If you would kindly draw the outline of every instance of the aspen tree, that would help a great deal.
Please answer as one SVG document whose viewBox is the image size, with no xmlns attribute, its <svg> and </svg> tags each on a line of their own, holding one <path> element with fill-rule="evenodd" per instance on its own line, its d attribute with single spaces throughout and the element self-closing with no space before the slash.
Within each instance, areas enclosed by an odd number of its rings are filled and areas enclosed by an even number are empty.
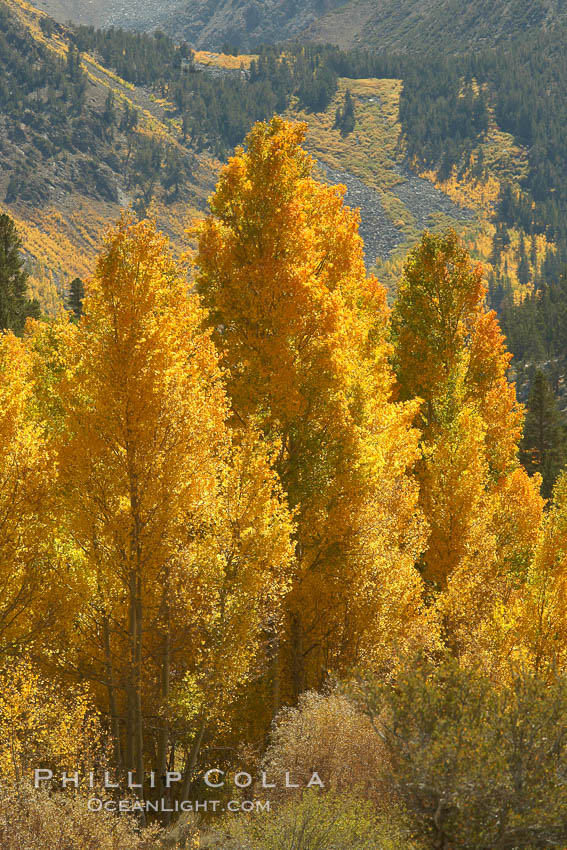
<svg viewBox="0 0 567 850">
<path fill-rule="evenodd" d="M 175 736 L 168 723 L 172 686 L 193 675 L 200 693 L 200 725 L 211 723 L 215 693 L 230 699 L 231 691 L 249 674 L 250 660 L 263 636 L 267 618 L 277 612 L 290 560 L 290 518 L 264 448 L 252 431 L 234 448 L 226 421 L 228 406 L 213 343 L 202 327 L 204 314 L 181 269 L 169 256 L 166 239 L 148 222 L 132 223 L 125 217 L 108 237 L 93 278 L 87 282 L 83 314 L 78 325 L 67 324 L 67 369 L 59 381 L 62 426 L 59 442 L 62 511 L 67 532 L 81 555 L 91 594 L 77 621 L 76 664 L 83 677 L 95 682 L 113 731 L 116 763 L 143 775 L 145 760 L 152 752 L 159 771 L 166 771 Z M 221 664 L 224 652 L 239 641 L 241 648 L 234 663 Z M 191 740 L 200 740 L 201 727 Z M 187 764 L 195 761 L 186 751 Z"/>
<path fill-rule="evenodd" d="M 298 521 L 295 542 L 297 576 L 286 603 L 287 620 L 281 657 L 286 696 L 296 698 L 307 687 L 320 686 L 330 668 L 343 669 L 360 658 L 364 648 L 372 645 L 387 668 L 395 644 L 403 644 L 420 609 L 422 588 L 412 564 L 424 538 L 415 510 L 415 488 L 406 471 L 416 458 L 416 432 L 410 428 L 416 405 L 391 403 L 392 382 L 386 337 L 388 314 L 384 290 L 365 270 L 358 214 L 344 205 L 344 187 L 325 186 L 313 178 L 313 161 L 301 146 L 307 127 L 275 118 L 267 124 L 257 124 L 224 169 L 210 204 L 211 214 L 193 231 L 197 239 L 195 283 L 216 329 L 214 337 L 225 369 L 235 427 L 259 426 L 268 441 L 279 446 L 276 468 Z"/>
</svg>

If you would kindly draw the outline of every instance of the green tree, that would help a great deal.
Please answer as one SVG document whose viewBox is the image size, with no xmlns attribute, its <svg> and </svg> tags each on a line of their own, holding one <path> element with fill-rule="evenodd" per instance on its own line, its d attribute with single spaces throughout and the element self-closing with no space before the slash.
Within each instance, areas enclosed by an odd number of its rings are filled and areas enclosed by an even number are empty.
<svg viewBox="0 0 567 850">
<path fill-rule="evenodd" d="M 162 184 L 168 193 L 168 200 L 174 200 L 178 198 L 181 185 L 186 177 L 186 171 L 185 164 L 181 155 L 176 148 L 167 148 L 165 155 L 164 169 L 161 180 Z"/>
<path fill-rule="evenodd" d="M 343 108 L 338 107 L 336 113 L 335 122 L 335 126 L 341 130 L 341 135 L 344 137 L 350 134 L 355 129 L 355 120 L 354 101 L 350 91 L 348 88 L 345 93 Z"/>
<path fill-rule="evenodd" d="M 519 264 L 517 273 L 520 284 L 525 285 L 529 284 L 530 276 L 530 271 L 529 264 L 526 257 L 521 259 Z"/>
<path fill-rule="evenodd" d="M 102 114 L 102 118 L 109 138 L 112 138 L 114 125 L 116 124 L 117 118 L 115 103 L 115 99 L 113 91 L 109 89 L 105 102 L 104 110 Z"/>
<path fill-rule="evenodd" d="M 71 282 L 67 300 L 68 306 L 78 320 L 81 316 L 83 311 L 83 302 L 85 291 L 83 282 L 78 276 Z"/>
<path fill-rule="evenodd" d="M 39 313 L 39 306 L 37 301 L 28 299 L 28 275 L 25 269 L 21 251 L 22 246 L 13 220 L 7 214 L 1 214 L 0 219 L 0 328 L 13 330 L 17 334 L 22 334 L 26 318 L 30 316 L 37 317 Z"/>
<path fill-rule="evenodd" d="M 546 498 L 550 498 L 556 478 L 567 461 L 567 440 L 555 396 L 547 379 L 543 373 L 538 371 L 534 378 L 528 402 L 523 439 L 521 445 L 521 461 L 530 475 L 538 471 L 542 476 L 542 493 Z"/>
</svg>

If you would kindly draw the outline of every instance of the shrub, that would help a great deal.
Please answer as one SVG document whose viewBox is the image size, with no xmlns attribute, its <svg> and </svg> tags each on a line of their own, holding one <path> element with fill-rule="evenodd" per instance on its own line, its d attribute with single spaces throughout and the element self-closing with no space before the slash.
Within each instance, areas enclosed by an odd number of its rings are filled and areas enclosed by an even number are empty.
<svg viewBox="0 0 567 850">
<path fill-rule="evenodd" d="M 551 684 L 523 671 L 513 673 L 509 684 L 497 685 L 475 671 L 463 669 L 452 659 L 434 667 L 420 662 L 400 675 L 394 688 L 369 688 L 366 695 L 367 706 L 389 749 L 392 783 L 430 847 L 457 850 L 513 850 L 567 845 L 567 679 L 559 677 Z"/>
<path fill-rule="evenodd" d="M 0 847 L 4 850 L 154 850 L 158 829 L 139 830 L 132 819 L 105 813 L 89 812 L 86 799 L 80 796 L 68 795 L 62 792 L 50 794 L 46 791 L 34 790 L 27 782 L 0 788 Z"/>
<path fill-rule="evenodd" d="M 385 788 L 383 776 L 387 763 L 385 747 L 373 729 L 370 720 L 345 696 L 339 693 L 324 695 L 309 691 L 301 697 L 297 708 L 288 708 L 281 711 L 262 768 L 273 782 L 282 780 L 288 770 L 293 782 L 305 786 L 314 771 L 318 772 L 327 790 L 377 802 L 384 799 Z M 289 797 L 291 791 L 280 788 L 280 793 Z"/>
<path fill-rule="evenodd" d="M 225 850 L 306 850 L 389 850 L 410 850 L 414 847 L 401 817 L 392 811 L 387 818 L 377 816 L 376 811 L 370 803 L 339 796 L 312 791 L 306 793 L 301 800 L 292 801 L 275 811 L 228 823 L 228 834 L 233 843 L 219 845 Z"/>
</svg>

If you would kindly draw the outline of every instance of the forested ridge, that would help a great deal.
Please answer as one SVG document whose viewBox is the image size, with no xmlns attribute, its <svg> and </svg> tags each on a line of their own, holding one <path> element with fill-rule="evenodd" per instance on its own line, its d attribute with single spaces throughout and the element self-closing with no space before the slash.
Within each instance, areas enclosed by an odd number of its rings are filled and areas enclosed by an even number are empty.
<svg viewBox="0 0 567 850">
<path fill-rule="evenodd" d="M 140 203 L 149 203 L 154 185 L 160 182 L 168 189 L 184 181 L 191 169 L 191 154 L 137 132 L 140 113 L 126 102 L 119 106 L 110 91 L 93 95 L 88 74 L 82 64 L 80 51 L 72 44 L 63 56 L 31 34 L 4 3 L 0 8 L 2 27 L 0 42 L 2 125 L 2 161 L 8 180 L 5 189 L 5 199 L 8 204 L 20 201 L 39 207 L 51 198 L 54 179 L 58 179 L 67 190 L 72 185 L 88 196 L 109 201 L 118 200 L 118 175 L 125 171 L 129 184 L 138 190 Z M 59 34 L 59 28 L 46 18 L 41 18 L 42 32 L 47 42 Z M 168 184 L 174 162 L 177 176 Z"/>
<path fill-rule="evenodd" d="M 77 32 L 78 46 L 98 50 L 105 61 L 129 80 L 158 86 L 167 91 L 184 117 L 184 127 L 194 144 L 230 146 L 240 141 L 250 122 L 286 108 L 292 99 L 313 112 L 325 109 L 336 89 L 338 77 L 357 79 L 369 77 L 403 79 L 399 118 L 408 158 L 421 167 L 434 169 L 441 180 L 455 173 L 482 180 L 490 168 L 483 160 L 482 147 L 491 121 L 513 136 L 528 152 L 527 169 L 520 180 L 501 181 L 501 197 L 494 214 L 500 230 L 494 248 L 496 260 L 509 227 L 524 232 L 526 244 L 538 234 L 544 235 L 553 248 L 540 264 L 530 263 L 528 247 L 519 255 L 519 281 L 531 284 L 535 290 L 558 285 L 566 263 L 567 237 L 563 212 L 567 201 L 565 148 L 561 140 L 567 120 L 567 88 L 561 56 L 567 33 L 562 27 L 547 33 L 535 32 L 496 51 L 488 50 L 461 57 L 388 55 L 359 51 L 344 52 L 336 48 L 299 45 L 287 49 L 284 59 L 274 48 L 266 48 L 247 70 L 217 78 L 191 72 L 185 47 L 176 52 L 171 41 L 160 35 L 157 40 L 120 31 L 100 32 L 82 27 Z M 526 347 L 551 354 L 537 322 L 530 319 L 534 333 L 521 335 L 525 321 L 515 311 L 511 280 L 504 274 L 490 281 L 491 297 L 496 308 L 506 305 L 505 323 L 514 353 L 523 361 Z M 147 44 L 158 54 L 146 62 Z M 164 62 L 156 60 L 163 51 Z"/>
<path fill-rule="evenodd" d="M 566 9 L 562 0 L 536 0 L 529 2 L 522 0 L 501 0 L 497 3 L 490 3 L 485 0 L 471 0 L 464 6 L 457 0 L 432 0 L 428 4 L 417 0 L 386 0 L 378 5 L 368 0 L 349 0 L 337 9 L 319 18 L 307 33 L 308 37 L 320 42 L 334 42 L 345 48 L 360 46 L 379 51 L 394 51 L 408 53 L 442 52 L 446 54 L 459 54 L 479 51 L 489 47 L 503 48 L 512 40 L 528 33 L 548 32 L 566 23 Z"/>
<path fill-rule="evenodd" d="M 288 41 L 298 37 L 307 42 L 339 44 L 344 50 L 359 47 L 380 51 L 413 52 L 425 53 L 431 50 L 431 45 L 442 45 L 443 52 L 455 54 L 502 45 L 527 32 L 549 31 L 567 22 L 563 0 L 502 0 L 497 4 L 479 0 L 471 0 L 464 6 L 457 0 L 384 0 L 378 5 L 370 0 L 232 0 L 199 0 L 198 4 L 186 0 L 148 1 L 142 9 L 132 0 L 93 0 L 86 6 L 74 0 L 46 0 L 41 7 L 62 23 L 69 20 L 91 24 L 104 20 L 106 24 L 136 30 L 160 28 L 178 40 L 187 40 L 195 49 L 220 51 L 227 43 L 243 51 L 257 50 L 261 45 Z"/>
<path fill-rule="evenodd" d="M 198 3 L 180 2 L 176 8 L 149 5 L 153 12 L 153 23 L 178 39 L 185 39 L 199 49 L 220 50 L 225 43 L 235 45 L 242 50 L 257 50 L 262 44 L 288 41 L 299 36 L 303 41 L 338 44 L 344 48 L 363 47 L 382 52 L 427 53 L 433 45 L 442 45 L 444 53 L 455 54 L 502 45 L 526 32 L 548 31 L 566 22 L 566 11 L 562 0 L 502 0 L 497 4 L 479 0 L 471 0 L 464 6 L 457 0 L 384 0 L 379 4 L 366 0 L 229 0 L 202 0 Z M 130 3 L 109 3 L 113 22 L 134 29 L 144 27 L 147 15 L 138 13 Z"/>
<path fill-rule="evenodd" d="M 193 190 L 199 167 L 195 153 L 225 158 L 256 120 L 266 120 L 274 113 L 299 109 L 315 116 L 330 107 L 340 79 L 403 79 L 399 105 L 400 149 L 414 167 L 428 170 L 440 180 L 481 181 L 490 179 L 492 166 L 486 145 L 494 126 L 507 133 L 526 154 L 525 166 L 516 174 L 497 174 L 501 194 L 490 215 L 497 227 L 490 255 L 489 298 L 501 315 L 515 361 L 522 398 L 526 400 L 536 367 L 543 364 L 559 396 L 564 397 L 564 368 L 560 328 L 545 318 L 552 298 L 554 316 L 564 311 L 563 285 L 567 239 L 563 214 L 567 195 L 565 151 L 562 139 L 566 116 L 564 64 L 560 61 L 566 30 L 530 31 L 523 38 L 505 42 L 498 51 L 485 50 L 464 56 L 420 56 L 340 50 L 336 47 L 291 45 L 284 51 L 270 46 L 217 74 L 201 66 L 186 43 L 177 44 L 164 33 L 149 35 L 79 26 L 69 31 L 44 16 L 36 19 L 41 39 L 25 28 L 9 6 L 3 3 L 1 40 L 3 127 L 4 198 L 10 209 L 22 203 L 35 210 L 59 194 L 78 190 L 85 197 L 116 204 L 126 195 L 141 214 L 157 199 L 167 206 L 189 198 L 201 206 L 208 189 Z M 80 58 L 92 55 L 121 79 L 164 103 L 162 110 L 169 127 L 168 133 L 149 131 L 143 108 L 109 88 L 93 89 L 91 67 Z M 356 103 L 352 98 L 345 117 L 345 103 L 337 111 L 336 130 L 348 138 L 357 122 Z M 518 306 L 517 285 L 534 292 Z M 49 298 L 54 304 L 58 297 L 51 283 Z M 537 239 L 545 238 L 545 249 L 537 248 Z M 512 250 L 515 270 L 507 268 Z M 63 269 L 56 285 L 62 288 Z"/>
<path fill-rule="evenodd" d="M 301 104 L 314 111 L 323 111 L 335 89 L 337 76 L 353 78 L 371 77 L 403 79 L 404 85 L 400 107 L 400 119 L 409 156 L 448 175 L 453 167 L 466 167 L 474 149 L 486 133 L 492 113 L 500 128 L 510 133 L 529 150 L 529 170 L 520 194 L 507 191 L 501 206 L 501 220 L 508 225 L 521 225 L 526 232 L 545 232 L 563 245 L 566 240 L 562 212 L 565 202 L 565 153 L 561 140 L 567 109 L 564 64 L 560 61 L 567 31 L 561 28 L 547 34 L 534 33 L 497 51 L 487 51 L 460 58 L 391 56 L 366 52 L 346 53 L 332 47 L 295 46 L 288 51 L 289 58 L 280 58 L 275 50 L 268 47 L 246 76 L 252 95 L 258 86 L 257 100 L 268 97 L 267 109 L 282 111 L 291 95 L 297 95 Z M 183 108 L 183 90 L 181 64 L 189 48 L 174 48 L 173 42 L 161 34 L 157 39 L 115 30 L 104 32 L 84 27 L 77 30 L 77 45 L 82 49 L 97 49 L 107 64 L 133 83 L 172 85 L 172 99 Z M 204 75 L 194 75 L 184 85 L 195 99 L 188 110 L 213 128 L 218 120 L 217 132 L 230 145 L 240 140 L 223 135 L 223 112 L 227 107 L 221 92 L 226 85 L 230 99 L 246 110 L 247 100 L 242 80 L 212 81 Z M 202 97 L 205 101 L 205 111 L 200 110 Z M 214 99 L 215 85 L 219 101 Z"/>
</svg>

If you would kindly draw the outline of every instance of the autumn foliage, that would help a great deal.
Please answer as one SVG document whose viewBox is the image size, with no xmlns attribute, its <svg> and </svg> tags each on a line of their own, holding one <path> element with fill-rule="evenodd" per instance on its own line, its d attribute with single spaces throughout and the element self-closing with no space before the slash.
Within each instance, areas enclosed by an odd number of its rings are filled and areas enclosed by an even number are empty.
<svg viewBox="0 0 567 850">
<path fill-rule="evenodd" d="M 422 544 L 422 526 L 415 504 L 417 492 L 407 471 L 416 458 L 417 432 L 411 427 L 416 403 L 393 403 L 385 292 L 374 278 L 366 277 L 357 214 L 343 204 L 344 187 L 323 186 L 312 177 L 313 161 L 300 146 L 307 128 L 274 118 L 269 125 L 257 125 L 224 170 L 211 203 L 211 215 L 197 227 L 196 286 L 216 328 L 215 339 L 227 378 L 234 428 L 259 427 L 268 443 L 277 447 L 276 468 L 297 522 L 294 537 L 297 571 L 286 601 L 286 625 L 278 652 L 275 690 L 295 699 L 306 687 L 321 686 L 330 668 L 344 670 L 381 644 L 381 663 L 391 667 L 396 653 L 411 636 L 407 621 L 420 622 L 421 582 L 412 565 Z"/>
<path fill-rule="evenodd" d="M 313 162 L 302 146 L 306 127 L 277 119 L 256 126 L 222 171 L 207 217 L 192 227 L 191 269 L 172 259 L 167 239 L 149 222 L 123 217 L 109 234 L 85 290 L 82 314 L 28 323 L 23 340 L 6 331 L 0 339 L 0 724 L 2 776 L 19 783 L 35 758 L 54 768 L 104 752 L 114 770 L 180 772 L 178 789 L 145 785 L 139 796 L 186 796 L 195 786 L 205 753 L 223 753 L 224 765 L 243 753 L 281 770 L 290 758 L 305 772 L 321 757 L 336 794 L 347 794 L 351 769 L 367 784 L 386 758 L 398 759 L 400 783 L 413 781 L 413 770 L 379 730 L 391 711 L 403 718 L 411 746 L 419 726 L 403 693 L 444 705 L 451 695 L 437 692 L 437 673 L 412 679 L 411 657 L 428 671 L 443 657 L 457 689 L 469 695 L 473 714 L 478 696 L 487 693 L 496 708 L 514 704 L 514 689 L 521 680 L 537 693 L 562 675 L 566 666 L 567 483 L 560 477 L 549 505 L 541 498 L 539 476 L 529 477 L 517 459 L 524 415 L 509 377 L 510 358 L 495 314 L 486 308 L 484 279 L 455 234 L 425 234 L 407 260 L 391 312 L 382 286 L 365 268 L 358 213 L 344 204 L 344 187 L 323 185 L 313 177 Z M 336 797 L 298 799 L 297 811 L 314 832 L 334 817 L 339 841 L 379 834 L 399 801 L 382 776 L 370 795 L 380 818 L 349 793 L 347 818 L 335 820 Z M 338 679 L 402 689 L 381 702 L 384 710 L 362 714 L 345 692 L 319 693 Z M 475 728 L 483 747 L 491 745 L 501 722 L 487 717 Z M 439 788 L 436 757 L 446 758 L 443 741 L 433 753 L 418 752 Z M 269 834 L 275 845 L 290 823 L 294 808 L 285 808 Z M 21 798 L 31 820 L 50 810 L 48 797 L 36 814 L 30 797 Z M 88 828 L 69 803 L 69 830 Z M 473 740 L 463 751 L 481 774 Z M 447 814 L 452 836 L 462 827 Z M 401 796 L 410 808 L 416 800 L 407 790 Z"/>
<path fill-rule="evenodd" d="M 507 375 L 510 359 L 495 313 L 487 309 L 481 267 L 474 266 L 454 231 L 441 236 L 426 234 L 408 258 L 393 311 L 392 328 L 397 385 L 401 398 L 420 398 L 421 456 L 415 471 L 420 484 L 420 501 L 430 528 L 428 547 L 421 560 L 424 578 L 444 588 L 453 572 L 475 570 L 474 561 L 483 565 L 500 562 L 505 553 L 498 551 L 500 528 L 495 538 L 495 513 L 501 523 L 514 522 L 526 511 L 532 530 L 541 518 L 542 502 L 518 464 L 518 443 L 522 434 L 523 412 Z M 526 528 L 528 541 L 518 533 L 521 523 L 514 528 L 514 544 L 520 549 L 530 545 L 530 528 Z M 507 506 L 514 498 L 514 488 L 520 488 L 523 496 L 507 516 Z"/>
</svg>

